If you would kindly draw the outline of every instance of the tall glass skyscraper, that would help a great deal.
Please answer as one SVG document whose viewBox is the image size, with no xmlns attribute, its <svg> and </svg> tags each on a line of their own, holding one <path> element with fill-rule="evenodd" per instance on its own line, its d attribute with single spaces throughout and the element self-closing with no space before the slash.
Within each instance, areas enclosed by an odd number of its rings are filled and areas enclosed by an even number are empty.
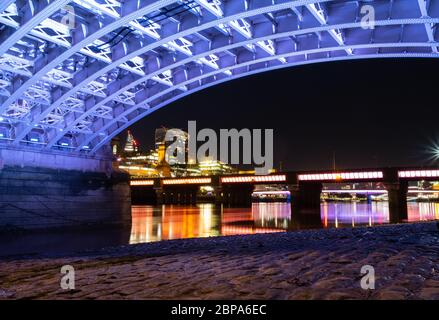
<svg viewBox="0 0 439 320">
<path fill-rule="evenodd" d="M 138 145 L 131 132 L 131 131 L 128 130 L 128 134 L 126 143 L 124 149 L 125 153 L 129 153 L 127 154 L 138 152 Z"/>
</svg>

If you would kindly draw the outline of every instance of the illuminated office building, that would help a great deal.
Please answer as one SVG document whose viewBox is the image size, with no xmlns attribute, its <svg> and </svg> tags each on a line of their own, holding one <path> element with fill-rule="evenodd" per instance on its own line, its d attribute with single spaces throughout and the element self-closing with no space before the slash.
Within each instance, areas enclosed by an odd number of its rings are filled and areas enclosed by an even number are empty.
<svg viewBox="0 0 439 320">
<path fill-rule="evenodd" d="M 126 143 L 124 149 L 125 153 L 130 154 L 132 154 L 138 152 L 138 145 L 131 132 L 131 131 L 128 130 L 128 134 Z"/>
<path fill-rule="evenodd" d="M 235 169 L 228 165 L 220 161 L 216 160 L 209 160 L 207 161 L 203 161 L 198 164 L 199 170 L 202 176 L 203 175 L 221 175 L 232 174 L 237 173 Z"/>
</svg>

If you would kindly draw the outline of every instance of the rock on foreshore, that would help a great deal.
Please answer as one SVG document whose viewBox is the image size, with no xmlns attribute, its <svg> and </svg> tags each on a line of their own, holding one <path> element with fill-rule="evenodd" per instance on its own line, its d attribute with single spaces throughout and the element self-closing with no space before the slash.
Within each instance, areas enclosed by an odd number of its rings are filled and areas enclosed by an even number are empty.
<svg viewBox="0 0 439 320">
<path fill-rule="evenodd" d="M 367 228 L 314 230 L 283 233 L 177 240 L 109 248 L 94 252 L 81 253 L 74 256 L 34 258 L 0 262 L 0 299 L 32 298 L 37 299 L 439 299 L 439 232 L 436 222 L 394 225 Z M 61 275 L 60 270 L 63 265 L 72 265 L 75 269 L 75 290 L 63 290 L 60 286 Z M 371 265 L 375 271 L 375 289 L 363 290 L 360 285 L 363 275 L 360 268 L 365 265 Z"/>
</svg>

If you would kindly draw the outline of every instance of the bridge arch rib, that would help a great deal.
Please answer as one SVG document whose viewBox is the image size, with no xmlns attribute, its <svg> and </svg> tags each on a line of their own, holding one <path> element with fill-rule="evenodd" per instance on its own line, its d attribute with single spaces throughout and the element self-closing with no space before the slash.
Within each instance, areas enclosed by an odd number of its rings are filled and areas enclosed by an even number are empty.
<svg viewBox="0 0 439 320">
<path fill-rule="evenodd" d="M 301 0 L 185 0 L 135 1 L 99 0 L 41 1 L 23 18 L 23 10 L 17 10 L 22 1 L 11 2 L 0 15 L 0 89 L 0 145 L 32 146 L 47 150 L 58 149 L 69 153 L 94 154 L 116 134 L 150 113 L 180 98 L 213 85 L 248 75 L 280 68 L 319 62 L 386 57 L 409 57 L 438 58 L 439 34 L 436 27 L 439 21 L 439 0 L 380 0 L 364 2 L 357 1 Z M 362 29 L 361 8 L 366 4 L 374 8 L 376 18 L 374 29 Z M 66 15 L 73 10 L 79 21 L 68 27 L 63 27 Z"/>
<path fill-rule="evenodd" d="M 97 140 L 91 153 L 93 154 L 109 141 L 115 136 L 135 123 L 155 111 L 190 94 L 200 91 L 218 84 L 263 72 L 265 72 L 287 67 L 291 67 L 309 64 L 350 60 L 352 60 L 386 58 L 437 58 L 436 55 L 427 53 L 411 53 L 407 54 L 385 54 L 363 55 L 344 57 L 337 57 L 318 59 L 313 61 L 305 60 L 306 61 L 292 63 L 287 65 L 272 65 L 272 66 L 254 70 L 250 70 L 241 74 L 237 74 L 229 78 L 223 78 L 202 84 L 201 84 L 190 91 L 184 92 L 174 95 L 175 91 L 168 95 L 164 94 L 153 98 L 157 101 L 155 105 L 151 105 L 142 112 L 138 113 L 137 115 L 133 115 L 133 112 L 138 111 L 138 109 L 129 109 L 125 112 L 119 116 L 123 117 L 127 114 L 132 114 L 133 118 L 129 120 L 122 125 L 107 133 L 104 132 L 116 124 L 118 118 L 117 118 L 103 126 L 99 132 L 89 136 L 85 143 L 79 145 L 77 151 L 81 150 L 81 148 L 96 139 Z M 199 77 L 202 79 L 194 81 L 199 81 L 203 79 L 211 78 L 211 74 L 204 77 Z M 106 136 L 103 140 L 98 138 L 102 136 Z M 243 68 L 248 66 L 239 66 Z"/>
</svg>

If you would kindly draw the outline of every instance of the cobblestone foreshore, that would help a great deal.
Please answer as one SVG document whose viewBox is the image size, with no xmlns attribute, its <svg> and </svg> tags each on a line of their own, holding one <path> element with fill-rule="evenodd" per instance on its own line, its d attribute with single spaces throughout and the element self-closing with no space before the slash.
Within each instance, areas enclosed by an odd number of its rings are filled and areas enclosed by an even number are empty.
<svg viewBox="0 0 439 320">
<path fill-rule="evenodd" d="M 34 258 L 0 262 L 0 299 L 229 299 L 439 299 L 439 231 L 437 222 L 350 229 L 334 229 L 200 239 L 177 240 L 119 247 L 62 258 Z M 61 267 L 68 264 L 75 268 L 76 278 L 74 291 L 60 289 Z M 375 267 L 375 290 L 362 290 L 360 284 L 362 276 L 360 271 L 363 264 Z"/>
</svg>

